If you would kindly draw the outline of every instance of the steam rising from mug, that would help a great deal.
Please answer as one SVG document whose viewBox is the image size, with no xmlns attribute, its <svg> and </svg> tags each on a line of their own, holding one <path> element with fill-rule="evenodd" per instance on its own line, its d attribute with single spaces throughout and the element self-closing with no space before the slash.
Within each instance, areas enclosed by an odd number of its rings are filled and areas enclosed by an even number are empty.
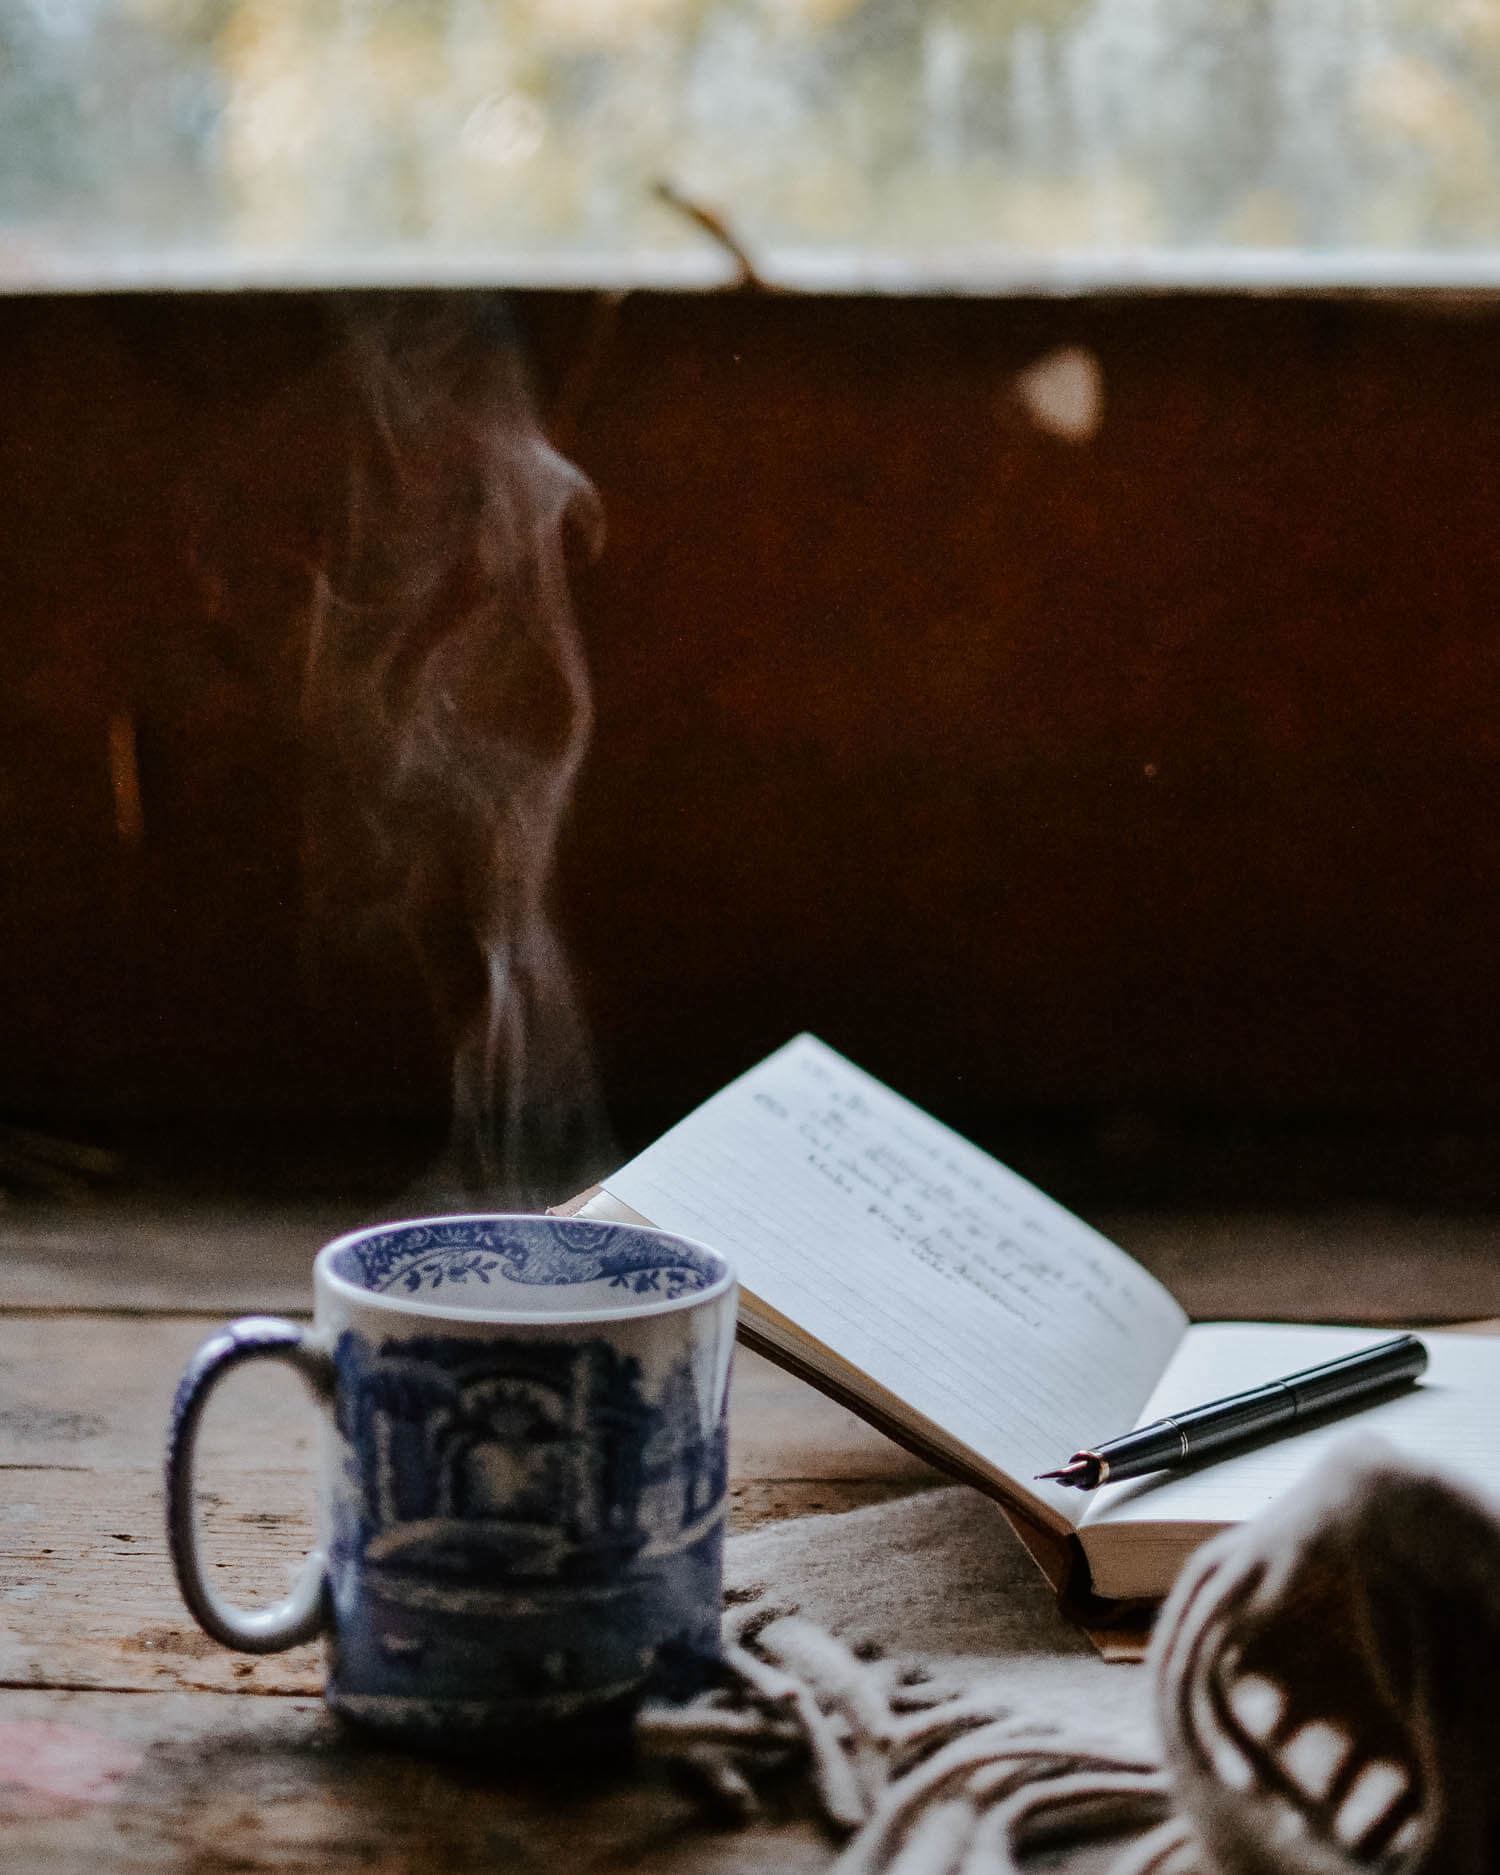
<svg viewBox="0 0 1500 1875">
<path fill-rule="evenodd" d="M 337 311 L 342 359 L 358 395 L 345 523 L 312 587 L 301 708 L 315 762 L 306 843 L 308 879 L 322 907 L 392 920 L 415 953 L 452 1055 L 452 1142 L 437 1183 L 516 1206 L 557 1198 L 596 1169 L 607 1149 L 590 1049 L 546 901 L 560 827 L 592 724 L 588 679 L 570 599 L 569 562 L 598 550 L 603 524 L 593 487 L 544 438 L 531 403 L 517 342 L 497 301 L 426 296 L 345 302 Z"/>
</svg>

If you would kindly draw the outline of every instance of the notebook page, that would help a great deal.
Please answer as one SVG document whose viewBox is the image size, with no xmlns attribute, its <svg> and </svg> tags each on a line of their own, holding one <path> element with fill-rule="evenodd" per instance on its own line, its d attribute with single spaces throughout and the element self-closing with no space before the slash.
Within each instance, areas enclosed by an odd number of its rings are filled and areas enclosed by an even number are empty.
<svg viewBox="0 0 1500 1875">
<path fill-rule="evenodd" d="M 1171 1296 L 1123 1251 L 1015 1174 L 814 1039 L 804 1035 L 716 1095 L 603 1184 L 607 1192 L 659 1226 L 707 1241 L 731 1257 L 745 1289 L 969 1448 L 1071 1524 L 1083 1507 L 1074 1493 L 1031 1481 L 1034 1473 L 1066 1461 L 1073 1429 L 1086 1422 L 1131 1425 L 1185 1329 L 1185 1316 Z"/>
<path fill-rule="evenodd" d="M 1500 1337 L 1422 1331 L 1430 1365 L 1420 1384 L 1323 1425 L 1262 1444 L 1187 1473 L 1159 1474 L 1092 1493 L 1084 1525 L 1135 1523 L 1228 1524 L 1248 1519 L 1280 1497 L 1337 1444 L 1374 1434 L 1415 1459 L 1441 1466 L 1480 1489 L 1500 1496 Z M 1190 1327 L 1137 1424 L 1232 1394 L 1391 1338 L 1391 1329 L 1217 1323 Z"/>
</svg>

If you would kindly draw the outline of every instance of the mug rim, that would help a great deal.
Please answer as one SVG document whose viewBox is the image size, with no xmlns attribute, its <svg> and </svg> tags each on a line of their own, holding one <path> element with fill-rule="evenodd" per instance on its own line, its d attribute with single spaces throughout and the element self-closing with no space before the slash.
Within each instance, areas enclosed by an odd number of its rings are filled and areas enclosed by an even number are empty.
<svg viewBox="0 0 1500 1875">
<path fill-rule="evenodd" d="M 347 1303 L 401 1316 L 416 1316 L 447 1322 L 536 1327 L 640 1321 L 684 1312 L 715 1301 L 739 1287 L 736 1269 L 724 1252 L 700 1240 L 653 1225 L 595 1218 L 565 1217 L 543 1212 L 472 1211 L 432 1214 L 372 1223 L 343 1233 L 321 1247 L 312 1264 L 315 1289 L 321 1284 Z M 538 1310 L 448 1306 L 364 1289 L 333 1269 L 334 1256 L 353 1243 L 388 1231 L 453 1224 L 512 1221 L 570 1223 L 591 1229 L 626 1230 L 666 1242 L 681 1244 L 718 1262 L 723 1272 L 705 1287 L 674 1298 L 661 1297 L 597 1308 Z"/>
</svg>

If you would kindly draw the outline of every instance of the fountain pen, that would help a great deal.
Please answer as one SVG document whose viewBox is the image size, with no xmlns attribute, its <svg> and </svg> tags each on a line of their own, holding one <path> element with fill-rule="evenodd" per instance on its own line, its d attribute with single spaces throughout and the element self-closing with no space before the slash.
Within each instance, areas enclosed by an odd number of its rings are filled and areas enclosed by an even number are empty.
<svg viewBox="0 0 1500 1875">
<path fill-rule="evenodd" d="M 1121 1482 L 1155 1471 L 1177 1467 L 1282 1428 L 1315 1413 L 1351 1404 L 1366 1396 L 1417 1380 L 1427 1368 L 1427 1347 L 1415 1335 L 1405 1334 L 1343 1357 L 1218 1401 L 1186 1410 L 1089 1449 L 1075 1452 L 1066 1467 L 1036 1476 L 1088 1491 L 1108 1482 Z"/>
</svg>

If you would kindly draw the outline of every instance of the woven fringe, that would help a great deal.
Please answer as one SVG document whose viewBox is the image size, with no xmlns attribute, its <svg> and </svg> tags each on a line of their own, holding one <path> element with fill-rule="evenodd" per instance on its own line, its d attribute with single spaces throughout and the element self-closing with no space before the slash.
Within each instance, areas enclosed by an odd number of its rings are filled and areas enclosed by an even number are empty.
<svg viewBox="0 0 1500 1875">
<path fill-rule="evenodd" d="M 1063 1842 L 1117 1845 L 1109 1875 L 1496 1875 L 1500 1849 L 1500 1521 L 1493 1506 L 1367 1440 L 1335 1454 L 1270 1513 L 1205 1545 L 1190 1562 L 1158 1621 L 1151 1654 L 1163 1759 L 1016 1712 L 1000 1678 L 959 1686 L 883 1659 L 862 1658 L 811 1621 L 755 1604 L 725 1618 L 725 1685 L 688 1706 L 645 1710 L 636 1729 L 642 1751 L 676 1758 L 731 1815 L 754 1814 L 756 1776 L 773 1766 L 805 1765 L 826 1823 L 845 1843 L 832 1875 L 1013 1875 L 1026 1852 Z"/>
<path fill-rule="evenodd" d="M 1179 1860 L 1188 1836 L 1169 1812 L 1169 1788 L 1156 1760 L 1016 1715 L 999 1684 L 957 1687 L 891 1661 L 860 1659 L 841 1641 L 805 1619 L 758 1609 L 726 1618 L 724 1659 L 728 1684 L 683 1707 L 648 1707 L 637 1721 L 637 1743 L 644 1754 L 670 1757 L 696 1776 L 712 1799 L 739 1819 L 755 1814 L 754 1777 L 797 1760 L 806 1766 L 824 1819 L 847 1843 L 831 1875 L 1007 1875 L 1026 1851 L 1052 1842 L 1130 1839 L 1114 1875 L 1185 1875 L 1191 1864 Z"/>
</svg>

